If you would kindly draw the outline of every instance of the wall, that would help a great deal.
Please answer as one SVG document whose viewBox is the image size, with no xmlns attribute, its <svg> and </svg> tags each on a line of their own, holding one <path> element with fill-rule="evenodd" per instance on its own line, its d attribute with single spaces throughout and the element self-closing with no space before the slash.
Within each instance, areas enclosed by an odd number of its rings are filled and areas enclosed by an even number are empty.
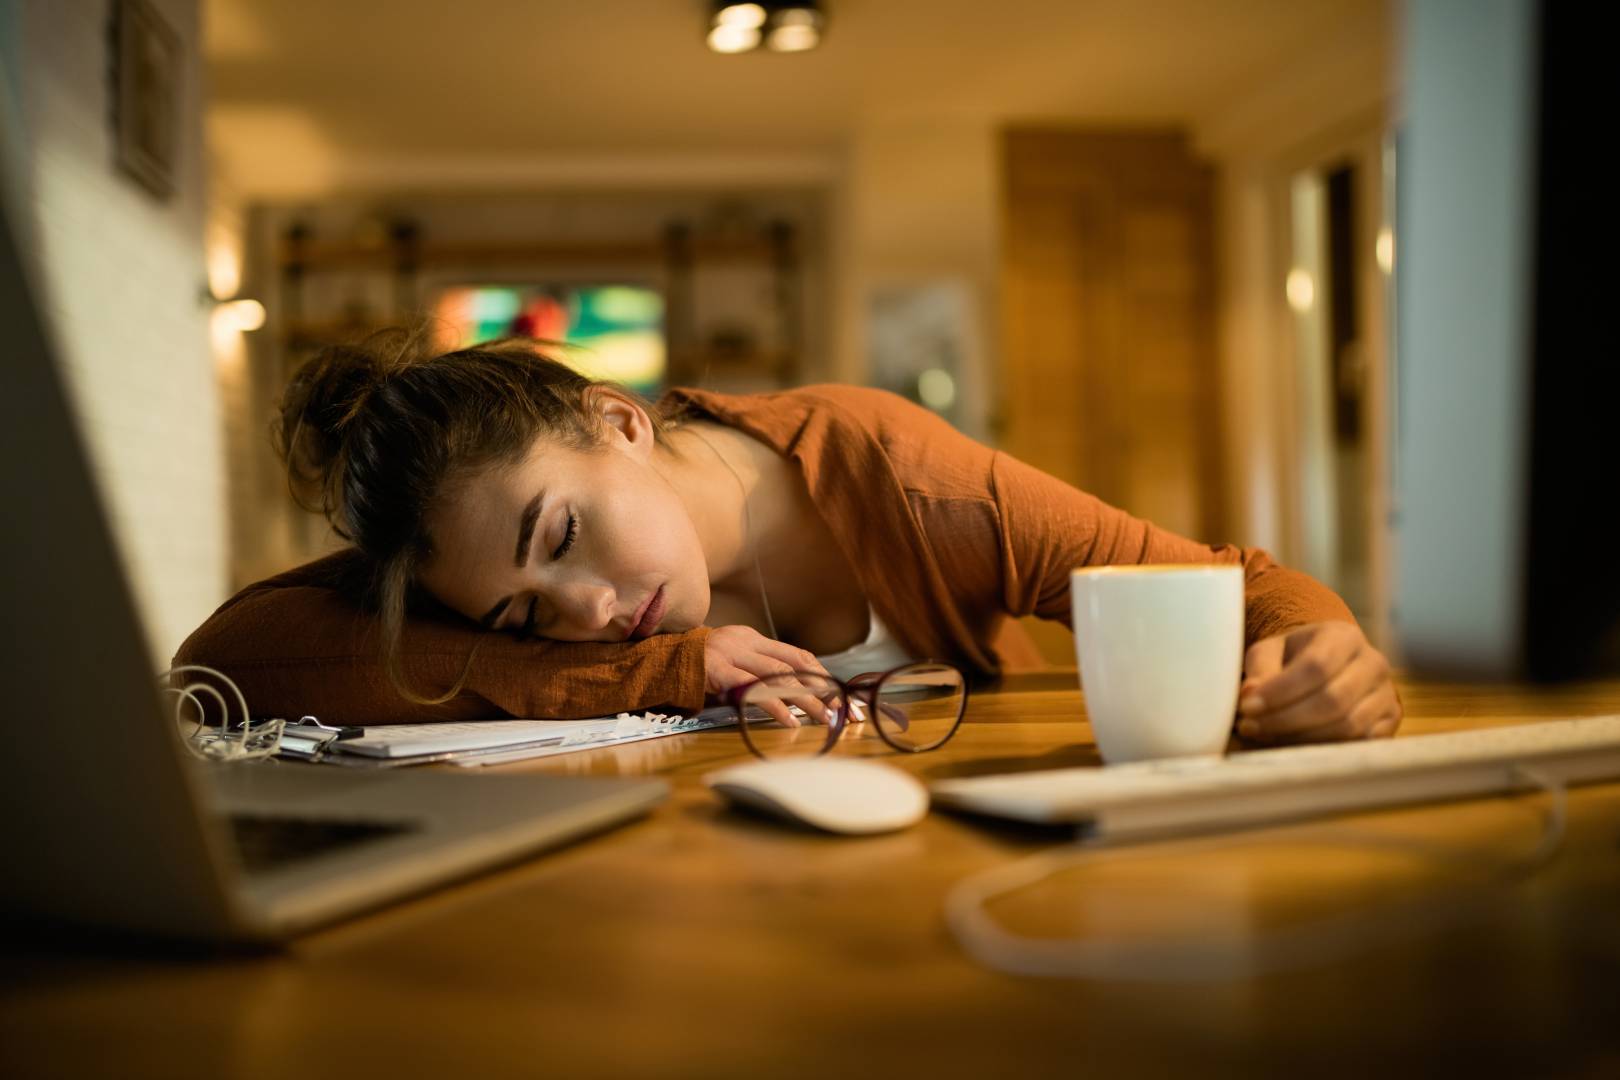
<svg viewBox="0 0 1620 1080">
<path fill-rule="evenodd" d="M 1386 20 L 1352 19 L 1317 38 L 1315 48 L 1297 53 L 1264 80 L 1192 128 L 1197 147 L 1217 168 L 1217 245 L 1222 286 L 1218 305 L 1228 510 L 1234 541 L 1267 547 L 1286 562 L 1304 555 L 1293 455 L 1294 380 L 1289 369 L 1291 325 L 1283 291 L 1289 264 L 1288 185 L 1292 174 L 1329 158 L 1386 123 L 1394 98 L 1394 45 Z"/>
<path fill-rule="evenodd" d="M 1219 306 L 1223 421 L 1232 540 L 1266 548 L 1284 562 L 1313 573 L 1342 592 L 1374 645 L 1390 650 L 1390 580 L 1388 382 L 1390 361 L 1382 277 L 1374 262 L 1374 234 L 1385 215 L 1381 187 L 1381 139 L 1393 120 L 1392 43 L 1368 38 L 1356 49 L 1337 42 L 1333 62 L 1301 63 L 1265 94 L 1279 103 L 1267 124 L 1202 132 L 1204 148 L 1217 162 L 1222 290 Z M 1317 370 L 1327 360 L 1312 353 L 1305 327 L 1286 302 L 1285 283 L 1298 254 L 1290 203 L 1295 178 L 1352 163 L 1361 180 L 1357 211 L 1363 232 L 1355 246 L 1361 280 L 1362 356 L 1366 365 L 1361 467 L 1346 474 L 1356 489 L 1334 490 L 1343 481 L 1325 427 L 1328 417 L 1310 403 L 1328 393 Z M 1354 502 L 1360 535 L 1341 535 L 1347 524 L 1324 495 Z M 1364 552 L 1353 569 L 1337 558 L 1342 546 Z"/>
<path fill-rule="evenodd" d="M 986 118 L 941 117 L 867 121 L 853 136 L 843 172 L 834 192 L 836 226 L 833 245 L 835 376 L 842 381 L 865 382 L 868 370 L 867 313 L 872 289 L 887 284 L 942 281 L 958 286 L 971 302 L 960 399 L 977 407 L 961 414 L 960 425 L 969 434 L 986 440 L 994 435 L 996 415 L 996 357 L 1000 228 L 999 163 L 995 124 Z"/>
<path fill-rule="evenodd" d="M 166 666 L 179 642 L 224 598 L 226 563 L 220 412 L 208 344 L 208 307 L 202 302 L 204 193 L 199 5 L 195 0 L 150 0 L 182 40 L 180 144 L 176 190 L 167 203 L 157 199 L 115 166 L 108 50 L 111 1 L 6 0 L 7 72 L 17 96 L 28 153 L 27 175 L 46 303 L 96 475 L 147 630 L 155 670 Z"/>
</svg>

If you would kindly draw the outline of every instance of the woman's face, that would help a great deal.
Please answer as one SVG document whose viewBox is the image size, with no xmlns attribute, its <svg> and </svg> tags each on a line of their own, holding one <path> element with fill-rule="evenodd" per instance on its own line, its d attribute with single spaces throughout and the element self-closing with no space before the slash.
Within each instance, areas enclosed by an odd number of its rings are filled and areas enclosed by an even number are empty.
<svg viewBox="0 0 1620 1080">
<path fill-rule="evenodd" d="M 710 608 L 709 579 L 703 548 L 686 506 L 655 465 L 659 451 L 644 412 L 620 398 L 608 398 L 603 409 L 606 437 L 602 445 L 577 451 L 543 435 L 516 465 L 488 468 L 457 484 L 426 524 L 436 552 L 418 579 L 443 604 L 488 628 L 510 630 L 556 640 L 617 642 L 661 632 L 682 632 L 701 625 Z"/>
</svg>

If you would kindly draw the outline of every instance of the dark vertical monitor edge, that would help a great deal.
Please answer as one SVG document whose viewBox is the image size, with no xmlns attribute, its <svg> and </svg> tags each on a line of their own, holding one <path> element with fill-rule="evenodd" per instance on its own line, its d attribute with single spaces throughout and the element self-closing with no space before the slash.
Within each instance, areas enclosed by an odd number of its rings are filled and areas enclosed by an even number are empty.
<svg viewBox="0 0 1620 1080">
<path fill-rule="evenodd" d="M 1599 296 L 1599 282 L 1615 282 L 1614 201 L 1608 168 L 1599 166 L 1601 144 L 1613 139 L 1613 38 L 1599 22 L 1601 6 L 1554 0 L 1539 5 L 1539 106 L 1537 112 L 1537 194 L 1530 418 L 1531 449 L 1525 655 L 1527 673 L 1539 681 L 1620 672 L 1620 555 L 1615 551 L 1620 485 L 1620 405 L 1616 374 L 1620 337 L 1612 320 L 1617 298 Z"/>
</svg>

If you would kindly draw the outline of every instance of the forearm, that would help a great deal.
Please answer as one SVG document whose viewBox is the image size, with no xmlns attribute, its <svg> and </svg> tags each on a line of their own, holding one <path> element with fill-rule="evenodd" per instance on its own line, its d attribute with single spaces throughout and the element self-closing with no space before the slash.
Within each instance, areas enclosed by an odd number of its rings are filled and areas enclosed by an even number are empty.
<svg viewBox="0 0 1620 1080">
<path fill-rule="evenodd" d="M 1180 563 L 1242 565 L 1245 574 L 1246 636 L 1249 644 L 1298 626 L 1323 621 L 1355 621 L 1352 613 L 1336 594 L 1304 573 L 1280 566 L 1263 549 L 1207 544 L 1184 538 L 1125 512 L 1006 455 L 997 454 L 994 465 L 996 497 L 1003 528 L 1004 605 L 1011 615 L 1035 614 L 1067 624 L 1070 620 L 1069 575 L 1073 569 L 1086 566 Z"/>
<path fill-rule="evenodd" d="M 273 584 L 276 578 L 235 596 L 186 640 L 175 660 L 218 668 L 238 683 L 255 715 L 294 716 L 311 713 L 336 722 L 363 724 L 512 716 L 572 719 L 642 709 L 697 711 L 704 702 L 704 628 L 682 635 L 660 635 L 632 644 L 529 642 L 424 616 L 409 617 L 400 644 L 399 667 L 410 688 L 420 697 L 438 696 L 467 674 L 461 693 L 442 705 L 418 705 L 405 698 L 384 672 L 378 620 L 336 589 L 319 585 Z"/>
</svg>

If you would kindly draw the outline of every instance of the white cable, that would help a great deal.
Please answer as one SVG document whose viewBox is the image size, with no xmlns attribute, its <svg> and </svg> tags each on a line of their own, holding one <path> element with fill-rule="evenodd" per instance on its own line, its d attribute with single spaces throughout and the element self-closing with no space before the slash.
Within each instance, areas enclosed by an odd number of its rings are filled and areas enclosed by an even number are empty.
<svg viewBox="0 0 1620 1080">
<path fill-rule="evenodd" d="M 190 664 L 176 666 L 158 674 L 161 691 L 176 698 L 172 719 L 179 727 L 184 721 L 185 704 L 190 703 L 197 711 L 197 728 L 182 735 L 182 742 L 193 755 L 212 761 L 238 761 L 270 757 L 278 752 L 285 723 L 282 719 L 268 719 L 255 725 L 243 693 L 229 677 L 216 669 L 201 665 Z M 200 672 L 224 684 L 235 698 L 242 718 L 233 738 L 230 706 L 222 692 L 209 682 L 198 680 L 176 687 L 171 684 L 175 676 L 187 672 Z M 220 724 L 217 731 L 207 725 L 208 711 L 198 694 L 206 694 L 218 704 L 220 709 Z"/>
<path fill-rule="evenodd" d="M 1140 941 L 1103 938 L 1075 939 L 1039 938 L 1012 933 L 990 916 L 987 905 L 995 900 L 1045 880 L 1062 870 L 1110 855 L 1105 849 L 1047 851 L 973 876 L 955 885 L 945 898 L 945 921 L 965 951 L 985 966 L 1012 974 L 1116 981 L 1192 983 L 1238 979 L 1326 963 L 1378 945 L 1489 915 L 1498 892 L 1454 891 L 1412 902 L 1383 905 L 1266 931 L 1247 938 Z M 1557 853 L 1567 830 L 1567 791 L 1562 783 L 1528 767 L 1514 764 L 1512 772 L 1551 797 L 1539 842 L 1531 852 L 1501 868 L 1495 876 L 1503 883 L 1537 871 Z M 1415 844 L 1396 842 L 1394 848 L 1432 856 L 1437 853 Z M 1367 846 L 1368 838 L 1348 837 L 1357 846 Z"/>
<path fill-rule="evenodd" d="M 207 707 L 197 696 L 199 692 L 208 694 L 217 702 L 221 716 L 229 714 L 228 706 L 222 694 L 211 685 L 196 683 L 181 687 L 163 687 L 164 693 L 174 695 L 182 700 L 175 705 L 175 718 L 178 723 L 182 719 L 183 705 L 188 703 L 195 707 L 197 715 L 196 730 L 187 733 L 187 738 L 197 735 L 206 727 Z"/>
</svg>

